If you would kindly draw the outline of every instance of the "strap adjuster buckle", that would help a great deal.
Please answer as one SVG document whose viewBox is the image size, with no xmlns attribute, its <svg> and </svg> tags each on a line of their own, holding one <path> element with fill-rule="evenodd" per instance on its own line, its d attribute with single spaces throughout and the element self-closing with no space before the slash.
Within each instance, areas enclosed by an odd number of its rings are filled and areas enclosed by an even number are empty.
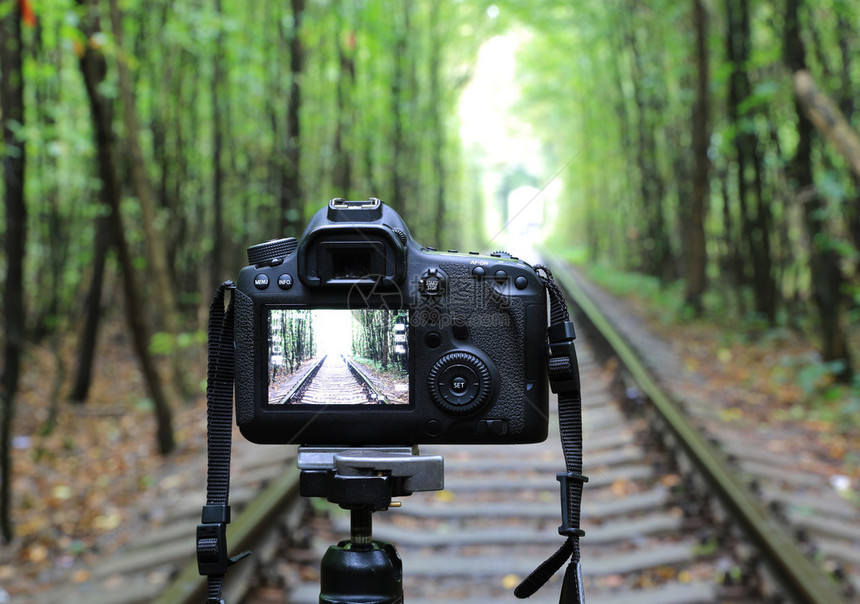
<svg viewBox="0 0 860 604">
<path fill-rule="evenodd" d="M 197 552 L 198 570 L 201 575 L 210 576 L 223 576 L 228 568 L 248 556 L 250 552 L 246 551 L 229 558 L 226 536 L 226 527 L 230 520 L 230 507 L 225 505 L 207 505 L 203 507 L 202 523 L 197 526 Z"/>
<path fill-rule="evenodd" d="M 580 390 L 580 383 L 577 360 L 574 344 L 575 334 L 573 323 L 569 320 L 561 323 L 551 325 L 548 329 L 548 373 L 551 391 L 557 393 L 575 392 Z"/>
<path fill-rule="evenodd" d="M 580 483 L 580 494 L 581 492 L 581 485 L 588 481 L 588 477 L 578 473 L 573 472 L 557 473 L 556 478 L 560 484 L 562 524 L 559 526 L 558 531 L 561 536 L 584 537 L 585 531 L 579 528 L 579 518 L 577 513 L 575 519 L 571 517 L 572 506 L 570 500 L 570 492 L 569 487 L 571 480 Z M 577 501 L 576 510 L 580 509 Z"/>
<path fill-rule="evenodd" d="M 228 564 L 226 537 L 226 523 L 202 523 L 197 526 L 197 552 L 198 570 L 201 575 L 223 575 L 226 571 Z"/>
</svg>

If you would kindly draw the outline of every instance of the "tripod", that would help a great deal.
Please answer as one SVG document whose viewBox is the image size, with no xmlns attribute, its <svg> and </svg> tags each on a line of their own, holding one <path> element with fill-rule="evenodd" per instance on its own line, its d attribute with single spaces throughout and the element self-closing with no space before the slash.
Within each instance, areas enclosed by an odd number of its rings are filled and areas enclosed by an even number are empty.
<svg viewBox="0 0 860 604">
<path fill-rule="evenodd" d="M 441 490 L 443 486 L 443 456 L 420 456 L 416 447 L 386 447 L 371 449 L 302 446 L 298 451 L 301 496 L 322 497 L 350 511 L 350 538 L 329 547 L 322 559 L 320 577 L 320 604 L 403 604 L 402 562 L 393 544 L 372 540 L 372 513 L 390 508 L 392 497 L 408 496 L 417 491 Z"/>
</svg>

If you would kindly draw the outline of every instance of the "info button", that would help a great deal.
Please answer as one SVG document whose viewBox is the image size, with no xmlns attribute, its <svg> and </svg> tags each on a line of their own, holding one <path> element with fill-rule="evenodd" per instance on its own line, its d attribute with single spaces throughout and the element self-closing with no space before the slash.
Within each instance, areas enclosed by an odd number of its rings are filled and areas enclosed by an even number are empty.
<svg viewBox="0 0 860 604">
<path fill-rule="evenodd" d="M 280 275 L 277 282 L 278 286 L 283 290 L 287 290 L 291 288 L 293 284 L 293 279 L 291 275 L 285 273 Z"/>
</svg>

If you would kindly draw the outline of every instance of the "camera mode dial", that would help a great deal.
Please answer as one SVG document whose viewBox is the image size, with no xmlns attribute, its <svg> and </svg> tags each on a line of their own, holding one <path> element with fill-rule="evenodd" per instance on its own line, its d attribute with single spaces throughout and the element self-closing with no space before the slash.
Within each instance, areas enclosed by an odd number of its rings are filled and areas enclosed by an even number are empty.
<svg viewBox="0 0 860 604">
<path fill-rule="evenodd" d="M 487 403 L 490 399 L 492 388 L 492 378 L 488 367 L 480 358 L 468 352 L 450 352 L 436 361 L 429 372 L 428 384 L 431 395 L 435 403 L 443 410 L 453 414 L 461 415 L 473 412 Z"/>
<path fill-rule="evenodd" d="M 247 256 L 250 265 L 272 264 L 273 265 L 280 264 L 284 258 L 295 251 L 298 245 L 297 239 L 293 237 L 274 239 L 252 246 L 247 249 Z"/>
</svg>

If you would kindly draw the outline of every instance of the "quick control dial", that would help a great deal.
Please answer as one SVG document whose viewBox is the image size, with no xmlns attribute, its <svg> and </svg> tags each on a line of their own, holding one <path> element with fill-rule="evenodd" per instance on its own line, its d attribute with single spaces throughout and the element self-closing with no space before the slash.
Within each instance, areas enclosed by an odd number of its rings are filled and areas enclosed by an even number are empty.
<svg viewBox="0 0 860 604">
<path fill-rule="evenodd" d="M 429 372 L 428 384 L 432 399 L 443 410 L 453 414 L 462 415 L 476 411 L 489 401 L 492 393 L 492 378 L 488 367 L 481 359 L 470 353 L 458 351 L 446 354 L 436 361 Z"/>
</svg>

